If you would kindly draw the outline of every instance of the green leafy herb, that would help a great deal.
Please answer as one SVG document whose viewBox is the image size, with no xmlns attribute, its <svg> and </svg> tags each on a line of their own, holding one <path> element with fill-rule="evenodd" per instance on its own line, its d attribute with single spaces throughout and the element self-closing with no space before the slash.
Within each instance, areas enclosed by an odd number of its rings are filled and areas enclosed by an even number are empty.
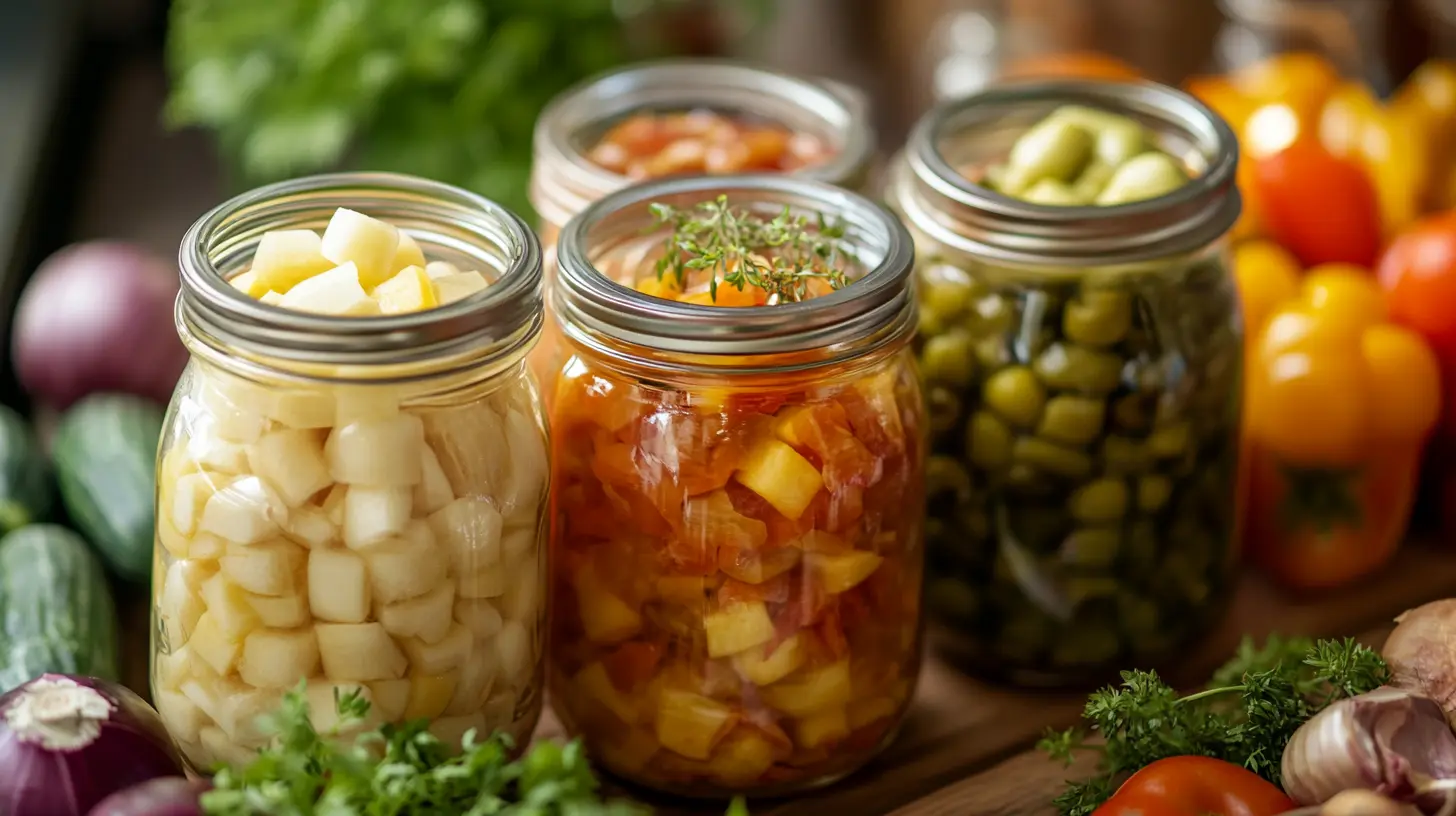
<svg viewBox="0 0 1456 816">
<path fill-rule="evenodd" d="M 1278 785 L 1284 746 L 1303 723 L 1332 702 L 1378 688 L 1389 680 L 1389 669 L 1378 653 L 1349 639 L 1312 641 L 1302 638 L 1283 639 L 1272 636 L 1260 649 L 1247 637 L 1232 660 L 1216 672 L 1208 689 L 1182 697 L 1153 671 L 1124 671 L 1121 686 L 1102 689 L 1089 698 L 1083 715 L 1091 727 L 1050 732 L 1038 745 L 1052 757 L 1070 764 L 1079 751 L 1098 753 L 1098 774 L 1091 779 L 1070 784 L 1054 803 L 1063 816 L 1087 816 L 1111 795 L 1126 775 L 1162 758 L 1184 755 L 1200 755 L 1222 759 L 1245 767 Z"/>
<path fill-rule="evenodd" d="M 502 733 L 479 741 L 473 731 L 465 735 L 458 756 L 427 731 L 424 720 L 361 732 L 352 742 L 335 738 L 361 726 L 370 706 L 357 690 L 335 696 L 339 724 L 322 737 L 311 724 L 302 685 L 285 696 L 280 710 L 267 720 L 276 741 L 244 767 L 220 770 L 214 778 L 214 789 L 201 797 L 204 811 L 215 816 L 487 816 L 640 816 L 649 810 L 626 802 L 602 802 L 595 779 L 579 743 L 536 742 L 519 760 L 511 760 L 511 740 Z"/>
<path fill-rule="evenodd" d="M 683 210 L 660 202 L 649 205 L 657 227 L 670 227 L 662 256 L 655 265 L 658 278 L 671 271 L 680 285 L 686 285 L 689 271 L 708 272 L 711 298 L 716 301 L 719 283 L 731 285 L 742 291 L 747 285 L 758 287 L 767 293 L 771 302 L 799 302 L 809 297 L 809 280 L 822 279 L 834 290 L 848 285 L 847 268 L 857 260 L 844 241 L 846 230 L 842 223 L 831 224 L 823 214 L 817 214 L 813 221 L 806 215 L 793 213 L 787 206 L 773 218 L 766 218 L 747 209 L 731 206 L 724 195 Z"/>
</svg>

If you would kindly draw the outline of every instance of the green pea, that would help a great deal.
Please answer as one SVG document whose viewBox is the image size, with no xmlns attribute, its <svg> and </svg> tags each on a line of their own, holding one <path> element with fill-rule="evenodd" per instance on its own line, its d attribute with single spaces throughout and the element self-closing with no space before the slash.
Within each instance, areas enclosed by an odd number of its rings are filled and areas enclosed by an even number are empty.
<svg viewBox="0 0 1456 816">
<path fill-rule="evenodd" d="M 1173 192 L 1188 182 L 1188 176 L 1173 158 L 1162 152 L 1152 151 L 1135 156 L 1120 165 L 1097 198 L 1095 203 L 1101 206 L 1110 206 L 1152 199 Z"/>
<path fill-rule="evenodd" d="M 949 621 L 968 624 L 974 622 L 979 615 L 981 605 L 979 596 L 961 580 L 949 578 L 942 578 L 931 581 L 926 589 L 926 600 L 931 609 Z"/>
<path fill-rule="evenodd" d="M 1084 195 L 1076 188 L 1062 181 L 1049 178 L 1044 178 L 1034 184 L 1022 195 L 1022 199 L 1030 203 L 1040 204 L 1050 206 L 1083 206 L 1091 203 L 1092 196 Z"/>
<path fill-rule="evenodd" d="M 926 392 L 926 405 L 930 430 L 937 434 L 953 430 L 959 422 L 962 407 L 962 403 L 959 396 L 949 389 L 939 386 L 930 386 Z"/>
<path fill-rule="evenodd" d="M 1038 181 L 1047 178 L 1065 181 L 1076 176 L 1091 154 L 1095 144 L 1093 134 L 1077 125 L 1048 118 L 1033 126 L 1017 139 L 1010 151 L 1006 168 L 999 185 L 1002 192 L 1015 196 L 1021 195 Z"/>
<path fill-rule="evenodd" d="M 1184 422 L 1179 422 L 1166 425 L 1154 430 L 1147 440 L 1148 451 L 1155 457 L 1161 459 L 1172 458 L 1182 455 L 1189 449 L 1191 433 L 1188 423 Z"/>
<path fill-rule="evenodd" d="M 1116 355 L 1073 344 L 1059 343 L 1047 347 L 1034 361 L 1033 368 L 1042 381 L 1051 388 L 1095 394 L 1103 394 L 1114 390 L 1119 384 L 1123 360 Z"/>
<path fill-rule="evenodd" d="M 961 277 L 927 274 L 922 291 L 920 305 L 922 309 L 930 309 L 946 321 L 956 320 L 971 307 L 976 290 L 975 286 L 959 269 Z"/>
<path fill-rule="evenodd" d="M 1085 478 L 1092 471 L 1092 459 L 1083 452 L 1067 448 L 1042 439 L 1038 437 L 1022 437 L 1015 440 L 1011 450 L 1011 458 L 1014 463 L 1026 465 L 1063 477 L 1073 479 Z"/>
<path fill-rule="evenodd" d="M 1152 460 L 1142 443 L 1135 439 L 1118 435 L 1109 435 L 1102 442 L 1101 457 L 1108 472 L 1116 474 L 1134 473 L 1146 470 L 1151 466 Z"/>
<path fill-rule="evenodd" d="M 978 411 L 972 417 L 966 428 L 966 457 L 976 466 L 986 470 L 997 470 L 1006 466 L 1012 459 L 1012 434 L 1007 425 L 990 412 Z"/>
<path fill-rule="evenodd" d="M 1075 530 L 1064 540 L 1060 549 L 1060 557 L 1063 562 L 1072 566 L 1093 568 L 1110 566 L 1116 559 L 1121 549 L 1122 537 L 1118 529 L 1110 527 L 1083 527 Z"/>
<path fill-rule="evenodd" d="M 1103 478 L 1086 483 L 1073 492 L 1069 499 L 1068 509 L 1073 518 L 1086 523 L 1108 523 L 1120 520 L 1126 513 L 1128 501 L 1128 492 L 1126 484 L 1121 479 Z"/>
<path fill-rule="evenodd" d="M 1088 346 L 1099 347 L 1109 346 L 1121 341 L 1131 327 L 1132 313 L 1132 300 L 1126 293 L 1108 290 L 1092 290 L 1083 292 L 1079 297 L 1067 304 L 1063 314 L 1063 330 L 1068 339 Z"/>
<path fill-rule="evenodd" d="M 925 339 L 920 356 L 921 371 L 928 382 L 946 384 L 958 387 L 968 386 L 974 377 L 976 364 L 973 337 L 962 331 L 952 331 Z"/>
<path fill-rule="evenodd" d="M 1145 512 L 1155 512 L 1163 507 L 1171 497 L 1172 491 L 1172 481 L 1167 477 L 1154 474 L 1139 477 L 1137 489 L 1137 501 L 1139 509 Z"/>
<path fill-rule="evenodd" d="M 1046 401 L 1046 392 L 1031 370 L 1023 366 L 1008 366 L 992 374 L 984 383 L 982 396 L 985 404 L 1010 423 L 1022 427 L 1033 427 L 1040 417 Z"/>
<path fill-rule="evenodd" d="M 926 491 L 929 498 L 934 499 L 949 493 L 958 504 L 970 500 L 973 488 L 971 476 L 958 460 L 952 457 L 941 455 L 933 455 L 926 461 Z"/>
<path fill-rule="evenodd" d="M 1047 403 L 1037 430 L 1038 435 L 1056 442 L 1072 446 L 1080 446 L 1092 442 L 1101 431 L 1105 419 L 1106 407 L 1102 401 L 1085 397 L 1064 395 L 1050 399 Z"/>
</svg>

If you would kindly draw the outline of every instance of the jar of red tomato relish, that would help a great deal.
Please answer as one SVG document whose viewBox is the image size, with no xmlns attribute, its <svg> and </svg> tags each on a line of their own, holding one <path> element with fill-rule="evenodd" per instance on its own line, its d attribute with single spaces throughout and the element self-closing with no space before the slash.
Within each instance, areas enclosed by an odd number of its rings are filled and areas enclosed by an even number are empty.
<svg viewBox="0 0 1456 816">
<path fill-rule="evenodd" d="M 777 794 L 830 783 L 864 764 L 891 740 L 912 697 L 921 651 L 924 412 L 909 344 L 914 328 L 911 237 L 889 212 L 855 193 L 803 179 L 759 175 L 658 180 L 609 195 L 568 224 L 559 242 L 556 322 L 562 333 L 552 411 L 554 500 L 550 691 L 560 718 L 607 770 L 642 785 L 686 795 Z"/>
</svg>

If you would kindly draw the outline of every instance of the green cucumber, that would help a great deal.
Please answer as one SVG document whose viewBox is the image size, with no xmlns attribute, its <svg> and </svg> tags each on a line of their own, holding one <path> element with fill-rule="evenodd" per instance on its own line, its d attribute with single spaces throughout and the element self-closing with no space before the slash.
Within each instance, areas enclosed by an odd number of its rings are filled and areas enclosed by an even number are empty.
<svg viewBox="0 0 1456 816">
<path fill-rule="evenodd" d="M 72 531 L 52 523 L 27 526 L 0 539 L 0 693 L 47 672 L 90 676 L 110 680 L 118 679 L 116 609 L 103 567 L 88 545 Z"/>
<path fill-rule="evenodd" d="M 55 499 L 50 465 L 28 423 L 17 413 L 8 407 L 0 406 L 0 535 L 49 518 Z"/>
<path fill-rule="evenodd" d="M 103 394 L 85 398 L 62 416 L 53 439 L 52 452 L 61 499 L 72 524 L 92 543 L 113 571 L 125 581 L 142 584 L 150 580 L 155 531 L 156 461 L 164 414 L 153 402 L 127 395 Z"/>
</svg>

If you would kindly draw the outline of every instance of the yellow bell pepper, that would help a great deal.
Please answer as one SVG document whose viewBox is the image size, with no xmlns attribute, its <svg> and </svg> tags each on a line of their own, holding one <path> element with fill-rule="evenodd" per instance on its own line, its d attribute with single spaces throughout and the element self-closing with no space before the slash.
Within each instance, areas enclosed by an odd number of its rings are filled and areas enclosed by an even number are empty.
<svg viewBox="0 0 1456 816">
<path fill-rule="evenodd" d="M 1382 105 L 1363 84 L 1344 81 L 1330 95 L 1320 115 L 1318 131 L 1321 143 L 1334 155 L 1358 161 L 1365 169 L 1375 187 L 1380 206 L 1383 230 L 1389 236 L 1414 220 L 1422 211 L 1431 165 L 1429 128 L 1419 114 L 1409 109 Z"/>
</svg>

